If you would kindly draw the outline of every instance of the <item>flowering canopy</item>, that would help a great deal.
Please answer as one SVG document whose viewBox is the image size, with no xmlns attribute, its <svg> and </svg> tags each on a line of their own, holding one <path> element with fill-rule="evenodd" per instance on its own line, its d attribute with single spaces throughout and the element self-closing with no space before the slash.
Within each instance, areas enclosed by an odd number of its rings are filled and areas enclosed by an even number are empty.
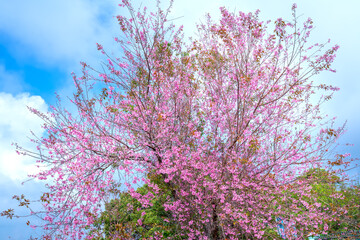
<svg viewBox="0 0 360 240">
<path fill-rule="evenodd" d="M 276 237 L 276 218 L 280 217 L 296 227 L 286 229 L 301 239 L 310 232 L 327 231 L 327 225 L 338 213 L 327 212 L 310 192 L 311 179 L 298 177 L 310 169 L 344 164 L 344 155 L 334 162 L 328 159 L 329 148 L 343 132 L 343 128 L 333 129 L 331 121 L 320 114 L 320 106 L 337 88 L 310 79 L 315 75 L 326 70 L 330 71 L 338 46 L 325 49 L 326 44 L 307 45 L 313 24 L 310 18 L 300 25 L 295 14 L 296 6 L 293 6 L 293 20 L 289 22 L 280 18 L 274 22 L 274 30 L 270 30 L 271 23 L 259 21 L 259 13 L 232 13 L 222 7 L 220 22 L 213 21 L 209 15 L 205 23 L 198 25 L 198 37 L 187 44 L 183 41 L 182 27 L 177 28 L 167 20 L 169 10 L 158 9 L 156 13 L 148 13 L 146 8 L 136 11 L 128 1 L 124 0 L 120 6 L 128 9 L 131 17 L 117 16 L 123 36 L 116 38 L 121 50 L 118 57 L 109 56 L 99 43 L 98 48 L 108 59 L 102 72 L 83 63 L 83 76 L 74 78 L 77 91 L 72 101 L 78 109 L 78 118 L 59 105 L 51 109 L 51 118 L 32 110 L 44 119 L 47 136 L 39 140 L 39 162 L 47 164 L 47 168 L 33 177 L 41 180 L 50 178 L 49 191 L 42 196 L 46 223 L 44 227 L 52 237 L 77 239 L 95 237 L 95 233 L 91 233 L 92 225 L 100 214 L 103 204 L 120 191 L 127 191 L 146 208 L 152 205 L 154 197 L 165 192 L 170 193 L 164 205 L 165 210 L 171 212 L 171 220 L 181 225 L 176 234 L 191 239 L 227 239 Z M 136 184 L 147 183 L 151 190 L 142 195 L 135 191 Z M 316 93 L 323 90 L 331 93 L 315 101 Z M 161 234 L 155 234 L 154 238 L 161 239 Z"/>
</svg>

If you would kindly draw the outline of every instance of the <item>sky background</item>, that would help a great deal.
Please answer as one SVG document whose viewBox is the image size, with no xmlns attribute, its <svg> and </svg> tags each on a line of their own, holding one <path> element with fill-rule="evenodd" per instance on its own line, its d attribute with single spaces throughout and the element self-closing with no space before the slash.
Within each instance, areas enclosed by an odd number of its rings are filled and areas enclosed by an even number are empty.
<svg viewBox="0 0 360 240">
<path fill-rule="evenodd" d="M 27 105 L 46 112 L 49 106 L 55 103 L 55 91 L 63 98 L 71 96 L 74 89 L 70 73 L 81 70 L 80 61 L 85 61 L 96 67 L 101 59 L 100 53 L 96 50 L 96 43 L 101 43 L 107 51 L 116 54 L 118 48 L 112 39 L 120 34 L 115 16 L 122 13 L 115 0 L 31 0 L 0 0 L 0 211 L 9 208 L 16 208 L 20 213 L 11 197 L 16 194 L 25 194 L 34 198 L 39 197 L 43 188 L 42 184 L 37 182 L 29 182 L 23 185 L 21 184 L 26 178 L 27 173 L 34 170 L 32 166 L 34 160 L 19 156 L 14 152 L 13 141 L 29 149 L 35 147 L 29 143 L 30 129 L 38 136 L 42 136 L 41 121 L 27 110 Z M 359 28 L 360 18 L 358 12 L 360 1 L 354 0 L 297 0 L 297 15 L 303 14 L 303 21 L 309 16 L 313 19 L 316 27 L 311 38 L 314 42 L 325 42 L 330 38 L 333 44 L 341 45 L 334 66 L 337 70 L 337 74 L 325 73 L 314 77 L 320 80 L 326 80 L 329 84 L 339 86 L 341 91 L 336 93 L 334 99 L 324 107 L 324 112 L 338 117 L 338 125 L 347 121 L 347 133 L 339 143 L 353 143 L 354 147 L 347 149 L 354 157 L 360 157 L 360 57 L 360 32 Z M 182 17 L 174 21 L 176 25 L 184 25 L 186 37 L 192 36 L 196 29 L 196 25 L 208 11 L 215 19 L 219 16 L 219 6 L 225 6 L 234 11 L 250 12 L 260 8 L 260 18 L 264 20 L 280 18 L 291 19 L 291 6 L 294 1 L 276 0 L 176 0 L 171 14 L 172 18 Z M 26 226 L 25 219 L 16 219 L 11 221 L 0 217 L 0 239 L 25 239 L 31 236 L 38 236 L 40 230 L 33 230 Z M 154 5 L 154 1 L 144 0 L 143 5 Z M 356 179 L 358 171 L 352 173 Z M 134 0 L 135 4 L 142 3 Z"/>
</svg>

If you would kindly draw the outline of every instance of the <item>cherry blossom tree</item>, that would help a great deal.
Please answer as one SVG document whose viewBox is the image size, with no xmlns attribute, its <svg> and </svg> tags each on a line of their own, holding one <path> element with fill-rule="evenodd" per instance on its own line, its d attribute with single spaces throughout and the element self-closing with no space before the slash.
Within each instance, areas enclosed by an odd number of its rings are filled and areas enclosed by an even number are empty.
<svg viewBox="0 0 360 240">
<path fill-rule="evenodd" d="M 119 6 L 129 10 L 129 17 L 117 16 L 122 36 L 115 39 L 120 49 L 117 57 L 107 53 L 99 43 L 96 48 L 107 58 L 101 71 L 83 63 L 82 77 L 73 76 L 77 91 L 72 100 L 79 114 L 72 114 L 59 103 L 47 114 L 31 110 L 44 119 L 47 136 L 35 140 L 39 145 L 37 154 L 20 148 L 19 152 L 37 157 L 42 170 L 32 177 L 48 181 L 48 190 L 41 198 L 44 210 L 40 215 L 45 221 L 46 237 L 54 239 L 77 239 L 98 237 L 93 226 L 103 210 L 105 203 L 125 192 L 142 204 L 138 211 L 151 208 L 158 196 L 166 196 L 163 203 L 166 214 L 165 222 L 175 222 L 179 226 L 174 237 L 190 239 L 246 239 L 279 238 L 276 229 L 278 217 L 295 227 L 286 229 L 288 236 L 301 239 L 310 233 L 322 233 L 327 231 L 329 222 L 333 221 L 339 213 L 328 211 L 311 191 L 311 180 L 300 177 L 311 168 L 322 168 L 331 171 L 333 165 L 346 166 L 348 154 L 334 159 L 331 154 L 335 141 L 342 135 L 344 127 L 336 128 L 333 120 L 320 112 L 320 105 L 330 99 L 337 88 L 314 77 L 322 71 L 335 71 L 331 68 L 338 46 L 327 47 L 330 43 L 310 45 L 308 40 L 314 24 L 310 18 L 301 24 L 296 14 L 296 5 L 292 7 L 293 19 L 289 21 L 279 18 L 274 23 L 259 21 L 259 13 L 233 13 L 222 7 L 220 21 L 215 21 L 209 16 L 198 27 L 198 36 L 188 42 L 184 41 L 182 29 L 174 26 L 168 16 L 171 8 L 163 10 L 158 6 L 157 11 L 148 13 L 146 8 L 136 9 L 126 0 Z M 141 227 L 148 211 L 143 211 L 136 224 Z M 141 193 L 135 189 L 144 184 L 150 189 Z M 153 239 L 162 239 L 161 232 L 154 232 Z"/>
</svg>

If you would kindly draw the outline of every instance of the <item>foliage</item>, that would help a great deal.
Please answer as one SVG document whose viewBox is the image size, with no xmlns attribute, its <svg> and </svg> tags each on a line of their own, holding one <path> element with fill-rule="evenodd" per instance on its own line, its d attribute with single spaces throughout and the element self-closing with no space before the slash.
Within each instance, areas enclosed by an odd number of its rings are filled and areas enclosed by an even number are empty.
<svg viewBox="0 0 360 240">
<path fill-rule="evenodd" d="M 105 205 L 105 211 L 101 213 L 100 218 L 95 223 L 96 228 L 95 232 L 100 236 L 96 239 L 103 239 L 102 236 L 105 235 L 105 239 L 151 239 L 151 237 L 157 236 L 163 238 L 169 238 L 175 235 L 176 231 L 179 227 L 172 217 L 171 213 L 166 211 L 163 205 L 171 195 L 171 191 L 167 190 L 163 194 L 155 196 L 152 200 L 150 206 L 146 208 L 142 207 L 141 203 L 134 198 L 127 192 L 120 193 L 119 198 L 111 200 L 110 202 Z M 135 191 L 143 196 L 152 190 L 146 183 L 145 185 Z M 152 177 L 152 181 L 159 181 L 160 177 Z"/>
<path fill-rule="evenodd" d="M 215 23 L 209 15 L 204 24 L 198 24 L 198 37 L 188 44 L 183 41 L 182 28 L 176 28 L 167 18 L 170 9 L 150 13 L 144 8 L 137 10 L 126 0 L 119 5 L 128 9 L 131 17 L 117 16 L 122 34 L 117 40 L 121 50 L 118 57 L 108 55 L 99 43 L 98 48 L 108 59 L 101 72 L 83 62 L 83 76 L 73 78 L 77 89 L 72 100 L 78 111 L 78 118 L 58 104 L 48 115 L 32 111 L 44 119 L 47 136 L 37 140 L 39 153 L 33 153 L 20 148 L 23 153 L 37 157 L 40 163 L 48 166 L 34 177 L 41 180 L 51 179 L 47 192 L 42 197 L 46 237 L 54 239 L 77 239 L 98 237 L 94 225 L 101 214 L 103 205 L 123 190 L 120 186 L 125 186 L 127 193 L 121 194 L 121 201 L 109 203 L 106 210 L 124 208 L 123 202 L 132 202 L 140 211 L 130 211 L 128 218 L 115 210 L 114 216 L 123 222 L 116 231 L 131 235 L 138 234 L 159 239 L 167 233 L 173 238 L 204 239 L 252 239 L 279 238 L 275 231 L 278 217 L 297 227 L 297 238 L 303 238 L 315 230 L 324 233 L 329 229 L 328 224 L 340 217 L 341 213 L 323 208 L 320 195 L 313 197 L 312 182 L 300 176 L 311 168 L 324 168 L 329 171 L 334 167 L 348 166 L 347 155 L 331 160 L 330 149 L 343 132 L 343 127 L 335 128 L 332 120 L 321 114 L 320 105 L 329 99 L 337 88 L 325 83 L 311 80 L 313 76 L 323 71 L 334 71 L 331 67 L 338 45 L 326 49 L 326 44 L 308 45 L 308 40 L 314 24 L 310 18 L 300 25 L 294 4 L 292 22 L 277 18 L 271 31 L 271 23 L 259 21 L 259 13 L 232 13 L 221 7 L 221 19 Z M 161 219 L 162 213 L 177 223 L 175 231 Z M 103 215 L 104 222 L 113 222 L 112 216 Z M 160 177 L 162 181 L 152 181 L 150 175 Z M 113 229 L 111 223 L 106 231 L 110 235 Z M 322 175 L 325 179 L 332 180 L 332 175 Z M 288 228 L 288 234 L 295 234 L 293 228 Z M 335 200 L 342 195 L 333 195 Z M 145 184 L 145 188 L 135 189 Z"/>
<path fill-rule="evenodd" d="M 306 173 L 304 177 L 313 181 L 311 193 L 315 197 L 316 197 L 322 208 L 326 211 L 340 213 L 341 217 L 337 217 L 332 221 L 328 222 L 329 226 L 329 233 L 339 233 L 347 231 L 353 231 L 360 230 L 360 204 L 360 197 L 359 186 L 346 184 L 340 177 L 333 173 L 322 169 L 311 169 Z"/>
</svg>

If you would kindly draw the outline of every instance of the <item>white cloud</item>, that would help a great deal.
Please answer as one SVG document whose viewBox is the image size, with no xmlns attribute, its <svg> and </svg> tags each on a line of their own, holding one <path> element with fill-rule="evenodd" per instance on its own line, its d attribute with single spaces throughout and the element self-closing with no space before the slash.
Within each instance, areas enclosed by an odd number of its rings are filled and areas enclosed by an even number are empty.
<svg viewBox="0 0 360 240">
<path fill-rule="evenodd" d="M 33 159 L 26 158 L 26 157 L 17 155 L 14 149 L 11 145 L 13 141 L 26 148 L 32 148 L 34 147 L 30 142 L 28 138 L 30 135 L 30 129 L 36 136 L 41 136 L 44 130 L 41 127 L 42 120 L 27 109 L 27 106 L 35 108 L 43 112 L 47 112 L 47 105 L 43 99 L 39 96 L 31 96 L 27 93 L 23 93 L 15 96 L 11 94 L 0 92 L 0 170 L 0 174 L 9 178 L 15 181 L 23 180 L 26 179 L 29 172 L 34 171 Z"/>
<path fill-rule="evenodd" d="M 12 52 L 21 57 L 34 58 L 42 64 L 63 67 L 68 67 L 81 60 L 89 58 L 89 53 L 97 53 L 96 48 L 96 42 L 102 42 L 109 38 L 109 29 L 113 28 L 116 21 L 112 18 L 116 5 L 114 0 L 107 0 L 99 2 L 84 0 L 56 0 L 52 1 L 44 0 L 24 1 L 18 0 L 6 1 L 0 0 L 0 31 L 11 37 L 16 43 L 12 47 Z M 22 51 L 26 49 L 26 54 Z"/>
</svg>

